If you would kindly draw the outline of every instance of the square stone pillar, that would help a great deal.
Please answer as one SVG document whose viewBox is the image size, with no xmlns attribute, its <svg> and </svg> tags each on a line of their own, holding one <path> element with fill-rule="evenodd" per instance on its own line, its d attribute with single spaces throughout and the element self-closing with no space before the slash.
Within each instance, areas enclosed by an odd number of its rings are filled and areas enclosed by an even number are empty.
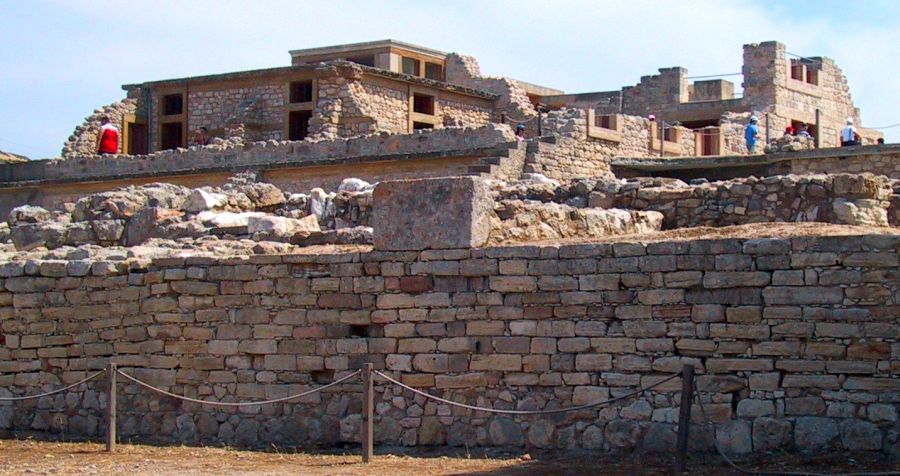
<svg viewBox="0 0 900 476">
<path fill-rule="evenodd" d="M 375 250 L 395 251 L 481 247 L 486 243 L 491 229 L 490 218 L 493 213 L 493 203 L 486 184 L 478 177 L 463 176 L 381 182 L 374 190 L 372 217 Z"/>
</svg>

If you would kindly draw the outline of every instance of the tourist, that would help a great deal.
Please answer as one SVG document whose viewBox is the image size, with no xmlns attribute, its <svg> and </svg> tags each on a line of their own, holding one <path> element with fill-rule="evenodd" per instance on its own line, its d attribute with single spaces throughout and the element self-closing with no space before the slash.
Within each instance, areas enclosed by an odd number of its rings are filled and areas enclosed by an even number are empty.
<svg viewBox="0 0 900 476">
<path fill-rule="evenodd" d="M 515 129 L 515 134 L 518 140 L 525 140 L 525 125 L 523 124 L 518 124 Z"/>
<path fill-rule="evenodd" d="M 791 126 L 787 126 L 784 132 L 784 136 L 787 137 L 792 137 L 795 135 L 795 131 L 793 127 Z"/>
<path fill-rule="evenodd" d="M 847 118 L 846 123 L 846 127 L 842 130 L 841 135 L 841 146 L 855 146 L 860 145 L 861 138 L 854 126 L 854 122 L 852 118 Z"/>
<path fill-rule="evenodd" d="M 110 120 L 107 116 L 101 117 L 101 127 L 97 142 L 98 155 L 114 154 L 118 154 L 118 142 L 119 132 L 117 128 L 111 124 Z"/>
<path fill-rule="evenodd" d="M 803 123 L 801 123 L 798 130 L 796 134 L 799 137 L 807 138 L 808 139 L 812 138 L 811 134 L 809 133 L 807 124 Z"/>
<path fill-rule="evenodd" d="M 750 118 L 750 122 L 745 130 L 745 134 L 746 146 L 749 154 L 754 154 L 757 140 L 759 137 L 759 132 L 757 124 L 759 119 L 753 114 Z"/>
<path fill-rule="evenodd" d="M 194 145 L 200 146 L 204 146 L 209 145 L 211 139 L 210 138 L 208 133 L 208 129 L 205 127 L 200 127 L 195 135 L 194 140 Z"/>
<path fill-rule="evenodd" d="M 882 145 L 885 144 L 884 138 L 878 138 L 876 142 L 877 142 L 878 145 Z"/>
</svg>

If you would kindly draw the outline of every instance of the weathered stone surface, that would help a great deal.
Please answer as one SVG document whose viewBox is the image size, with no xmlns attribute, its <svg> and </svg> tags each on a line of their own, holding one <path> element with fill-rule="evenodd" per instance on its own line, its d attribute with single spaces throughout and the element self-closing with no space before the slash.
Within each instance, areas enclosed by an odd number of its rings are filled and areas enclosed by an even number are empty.
<svg viewBox="0 0 900 476">
<path fill-rule="evenodd" d="M 490 216 L 493 207 L 486 184 L 480 179 L 471 177 L 407 180 L 380 183 L 375 189 L 373 217 L 374 241 L 375 248 L 381 250 L 413 250 L 478 247 L 485 244 L 491 229 Z"/>
<path fill-rule="evenodd" d="M 839 443 L 839 436 L 838 423 L 833 419 L 818 417 L 800 417 L 795 420 L 794 430 L 795 438 L 795 443 L 799 449 L 810 451 L 826 451 L 830 448 L 836 447 Z"/>
<path fill-rule="evenodd" d="M 783 450 L 792 448 L 793 442 L 793 426 L 790 421 L 780 419 L 763 417 L 765 418 L 754 418 L 752 427 L 753 437 L 753 446 L 755 451 Z"/>
<path fill-rule="evenodd" d="M 521 427 L 514 421 L 504 417 L 497 417 L 489 424 L 489 432 L 491 443 L 496 446 L 521 446 L 525 440 Z"/>
</svg>

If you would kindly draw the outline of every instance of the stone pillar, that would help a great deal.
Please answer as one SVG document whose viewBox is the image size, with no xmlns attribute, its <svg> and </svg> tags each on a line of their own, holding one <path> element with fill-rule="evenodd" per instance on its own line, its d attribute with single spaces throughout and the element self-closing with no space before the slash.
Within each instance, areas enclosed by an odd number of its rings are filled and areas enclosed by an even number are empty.
<svg viewBox="0 0 900 476">
<path fill-rule="evenodd" d="M 374 189 L 372 219 L 375 249 L 390 251 L 466 248 L 479 247 L 486 243 L 491 229 L 490 218 L 493 212 L 493 203 L 487 186 L 480 178 L 466 176 L 382 182 Z"/>
</svg>

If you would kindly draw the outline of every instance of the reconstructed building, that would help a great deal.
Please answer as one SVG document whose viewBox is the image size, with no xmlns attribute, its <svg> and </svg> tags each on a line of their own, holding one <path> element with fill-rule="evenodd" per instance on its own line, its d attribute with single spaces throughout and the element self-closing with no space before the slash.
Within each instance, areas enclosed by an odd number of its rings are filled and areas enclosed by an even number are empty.
<svg viewBox="0 0 900 476">
<path fill-rule="evenodd" d="M 741 131 L 752 113 L 760 115 L 760 125 L 774 137 L 787 126 L 805 123 L 822 147 L 839 146 L 839 132 L 848 117 L 860 124 L 860 112 L 852 102 L 846 78 L 833 60 L 826 58 L 791 58 L 782 43 L 768 42 L 743 46 L 743 94 L 735 94 L 736 84 L 721 78 L 692 81 L 684 67 L 661 68 L 658 75 L 643 76 L 638 84 L 613 91 L 571 94 L 513 79 L 483 77 L 474 58 L 391 40 L 370 42 L 291 51 L 291 66 L 157 81 L 125 85 L 127 99 L 104 109 L 122 126 L 122 153 L 139 154 L 193 145 L 193 134 L 205 127 L 214 138 L 240 136 L 247 140 L 320 140 L 382 132 L 406 134 L 418 129 L 454 126 L 480 127 L 490 122 L 525 123 L 531 136 L 539 134 L 547 112 L 562 109 L 581 109 L 586 123 L 584 138 L 609 142 L 614 152 L 625 127 L 646 129 L 646 155 L 686 155 L 726 155 L 746 153 Z M 64 148 L 64 157 L 93 154 L 96 117 L 90 117 L 85 125 L 79 126 Z M 624 116 L 643 116 L 656 115 L 662 125 L 662 142 L 658 125 L 627 120 Z M 880 132 L 861 129 L 865 143 L 874 143 Z"/>
</svg>

